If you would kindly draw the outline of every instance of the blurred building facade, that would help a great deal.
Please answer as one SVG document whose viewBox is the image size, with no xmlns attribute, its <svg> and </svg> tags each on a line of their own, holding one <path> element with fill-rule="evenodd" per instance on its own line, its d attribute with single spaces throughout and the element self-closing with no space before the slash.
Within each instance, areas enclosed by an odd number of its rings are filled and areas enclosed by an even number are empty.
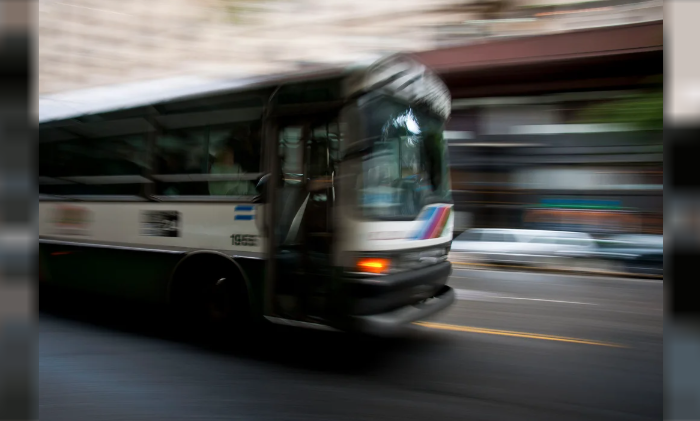
<svg viewBox="0 0 700 421">
<path fill-rule="evenodd" d="M 448 127 L 453 186 L 457 213 L 468 214 L 460 219 L 457 229 L 472 226 L 584 230 L 596 234 L 615 232 L 663 233 L 663 21 L 604 27 L 433 50 L 417 54 L 418 58 L 440 72 L 453 94 L 453 112 Z"/>
<path fill-rule="evenodd" d="M 345 63 L 373 58 L 394 51 L 424 51 L 451 45 L 461 45 L 493 38 L 526 36 L 584 28 L 658 20 L 663 18 L 663 2 L 659 0 L 586 0 L 407 0 L 397 3 L 392 0 L 361 1 L 357 0 L 185 0 L 124 0 L 117 2 L 102 0 L 39 0 L 38 91 L 43 94 L 96 86 L 187 75 L 238 77 L 293 70 L 316 64 Z"/>
</svg>

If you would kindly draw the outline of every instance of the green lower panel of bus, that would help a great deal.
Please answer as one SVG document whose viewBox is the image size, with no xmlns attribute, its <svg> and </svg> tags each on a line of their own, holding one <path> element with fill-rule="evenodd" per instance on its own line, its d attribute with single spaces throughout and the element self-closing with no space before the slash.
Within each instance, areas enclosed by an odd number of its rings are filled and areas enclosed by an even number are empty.
<svg viewBox="0 0 700 421">
<path fill-rule="evenodd" d="M 151 252 L 144 252 L 85 247 L 47 245 L 41 244 L 40 249 L 40 265 L 43 281 L 58 286 L 73 288 L 85 291 L 145 301 L 162 302 L 167 299 L 167 286 L 172 270 L 183 255 Z"/>
</svg>

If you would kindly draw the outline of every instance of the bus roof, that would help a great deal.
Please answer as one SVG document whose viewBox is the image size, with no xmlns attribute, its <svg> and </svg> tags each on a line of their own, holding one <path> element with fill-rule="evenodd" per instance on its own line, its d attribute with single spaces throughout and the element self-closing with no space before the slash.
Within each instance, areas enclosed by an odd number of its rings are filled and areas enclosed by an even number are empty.
<svg viewBox="0 0 700 421">
<path fill-rule="evenodd" d="M 39 124 L 88 115 L 115 111 L 199 96 L 233 92 L 276 85 L 287 81 L 300 80 L 312 80 L 340 76 L 348 70 L 340 67 L 326 67 L 310 71 L 279 74 L 236 79 L 211 79 L 199 77 L 179 77 L 92 88 L 40 96 L 39 101 Z"/>
<path fill-rule="evenodd" d="M 133 83 L 115 86 L 100 87 L 39 97 L 39 124 L 89 115 L 115 111 L 208 95 L 221 94 L 274 86 L 289 82 L 309 81 L 347 76 L 345 88 L 348 94 L 379 89 L 401 96 L 410 101 L 416 99 L 425 100 L 434 111 L 446 118 L 450 115 L 451 99 L 446 85 L 423 64 L 404 54 L 395 54 L 369 64 L 359 63 L 349 66 L 321 66 L 306 71 L 237 79 L 209 79 L 194 77 L 183 77 Z"/>
</svg>

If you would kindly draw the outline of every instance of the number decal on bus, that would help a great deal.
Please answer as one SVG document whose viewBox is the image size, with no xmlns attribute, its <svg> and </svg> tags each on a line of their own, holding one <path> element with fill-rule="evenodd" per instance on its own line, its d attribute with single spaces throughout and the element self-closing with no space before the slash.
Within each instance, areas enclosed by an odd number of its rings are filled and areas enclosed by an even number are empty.
<svg viewBox="0 0 700 421">
<path fill-rule="evenodd" d="M 246 234 L 233 234 L 231 237 L 232 241 L 232 245 L 239 246 L 255 247 L 257 244 L 258 235 Z"/>
</svg>

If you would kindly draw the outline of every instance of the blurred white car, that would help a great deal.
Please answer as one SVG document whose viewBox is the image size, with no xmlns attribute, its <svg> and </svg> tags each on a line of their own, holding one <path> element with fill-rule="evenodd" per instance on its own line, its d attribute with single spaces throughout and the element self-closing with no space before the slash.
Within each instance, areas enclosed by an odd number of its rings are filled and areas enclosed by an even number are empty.
<svg viewBox="0 0 700 421">
<path fill-rule="evenodd" d="M 556 231 L 550 231 L 534 237 L 528 242 L 529 252 L 535 256 L 540 256 L 544 258 L 589 258 L 594 256 L 597 250 L 597 243 L 589 234 L 578 232 Z"/>
<path fill-rule="evenodd" d="M 476 261 L 498 263 L 525 264 L 552 264 L 552 260 L 564 260 L 571 257 L 584 258 L 593 255 L 596 250 L 596 243 L 592 237 L 586 233 L 557 231 L 512 229 L 470 229 L 456 237 L 453 241 L 451 251 L 451 258 L 457 261 Z"/>
</svg>

